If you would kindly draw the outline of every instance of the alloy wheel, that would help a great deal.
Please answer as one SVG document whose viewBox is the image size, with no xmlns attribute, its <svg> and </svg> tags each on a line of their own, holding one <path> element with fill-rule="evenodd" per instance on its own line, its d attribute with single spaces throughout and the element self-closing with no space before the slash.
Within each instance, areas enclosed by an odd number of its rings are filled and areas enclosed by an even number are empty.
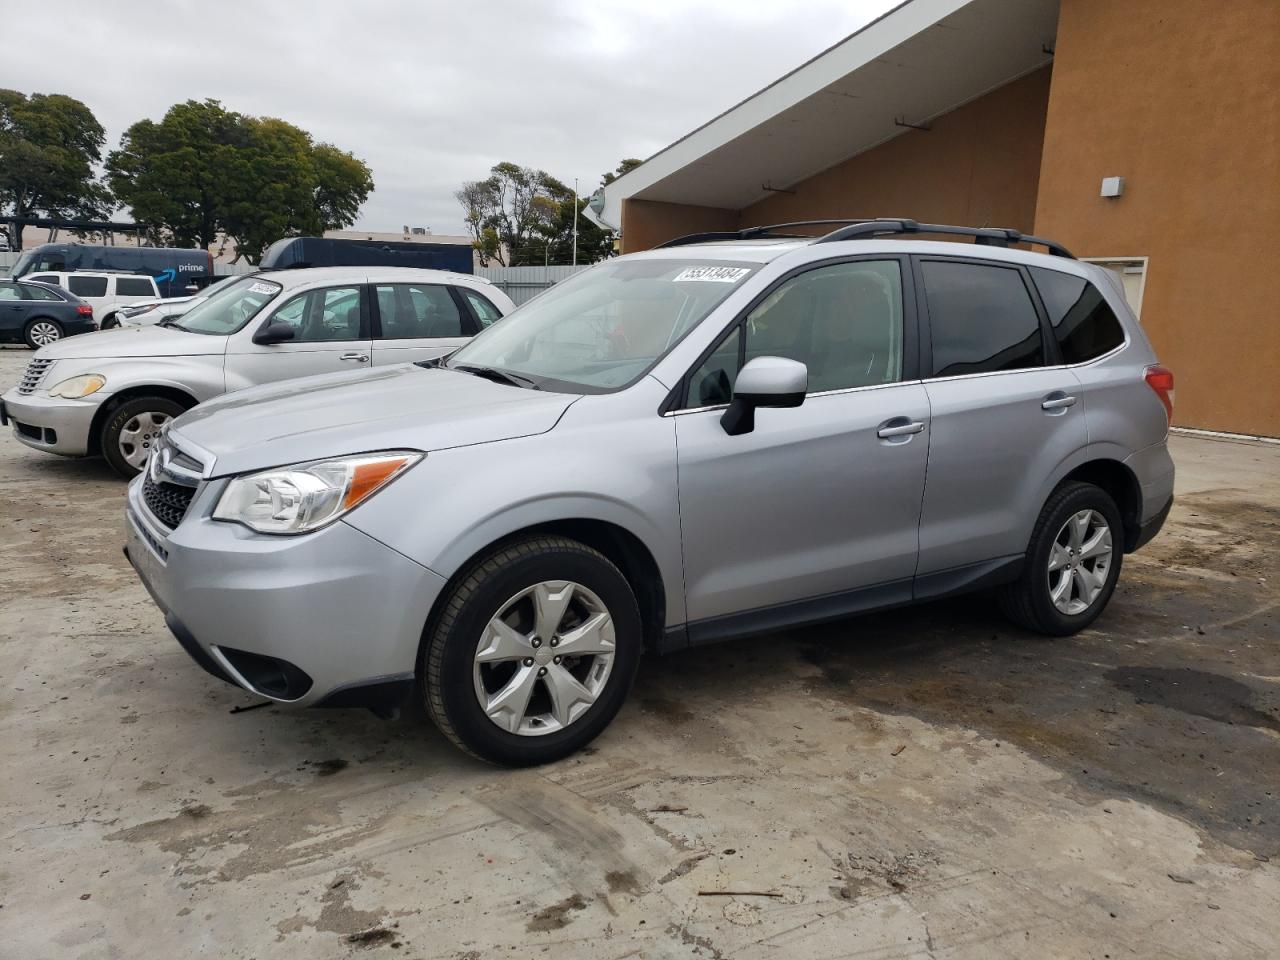
<svg viewBox="0 0 1280 960">
<path fill-rule="evenodd" d="M 542 736 L 569 727 L 589 710 L 603 691 L 613 666 L 615 651 L 614 622 L 606 606 L 592 590 L 571 581 L 544 581 L 529 587 L 507 600 L 488 622 L 477 645 L 474 660 L 474 690 L 480 706 L 490 721 L 507 732 L 524 736 Z"/>
<path fill-rule="evenodd" d="M 161 427 L 171 419 L 169 414 L 158 412 L 141 412 L 127 421 L 121 429 L 118 441 L 118 448 L 123 459 L 133 468 L 141 471 L 161 434 Z"/>
<path fill-rule="evenodd" d="M 31 340 L 39 346 L 46 346 L 56 342 L 61 338 L 60 330 L 55 324 L 45 321 L 37 321 L 30 329 Z"/>
<path fill-rule="evenodd" d="M 1078 615 L 1089 609 L 1102 592 L 1106 584 L 1112 560 L 1113 544 L 1111 528 L 1104 516 L 1096 510 L 1086 509 L 1073 514 L 1060 529 L 1050 549 L 1047 574 L 1051 600 L 1059 611 L 1070 616 Z"/>
</svg>

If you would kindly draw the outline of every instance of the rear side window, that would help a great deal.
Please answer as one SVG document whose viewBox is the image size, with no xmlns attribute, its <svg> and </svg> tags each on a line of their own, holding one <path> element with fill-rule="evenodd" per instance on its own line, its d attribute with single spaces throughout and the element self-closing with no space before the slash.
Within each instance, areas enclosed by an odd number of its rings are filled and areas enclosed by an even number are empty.
<svg viewBox="0 0 1280 960">
<path fill-rule="evenodd" d="M 1044 268 L 1031 268 L 1031 272 L 1048 314 L 1064 363 L 1073 364 L 1088 361 L 1108 352 L 1124 343 L 1124 331 L 1116 315 L 1095 286 L 1080 277 Z"/>
<path fill-rule="evenodd" d="M 424 284 L 385 284 L 376 287 L 382 339 L 422 339 L 458 337 L 463 336 L 461 314 L 449 291 L 443 286 Z"/>
<path fill-rule="evenodd" d="M 29 275 L 24 278 L 30 281 L 46 283 L 58 286 L 62 285 L 60 279 L 57 275 L 42 274 L 33 276 Z"/>
<path fill-rule="evenodd" d="M 105 297 L 107 290 L 107 278 L 94 276 L 77 276 L 73 274 L 67 279 L 67 287 L 71 293 L 81 297 Z"/>
<path fill-rule="evenodd" d="M 121 296 L 154 296 L 155 292 L 149 279 L 130 277 L 119 277 L 116 282 L 116 293 Z"/>
<path fill-rule="evenodd" d="M 482 327 L 487 327 L 501 318 L 502 314 L 498 310 L 488 299 L 476 292 L 464 287 L 458 288 L 465 297 L 476 315 Z"/>
<path fill-rule="evenodd" d="M 20 284 L 19 288 L 21 299 L 31 300 L 50 301 L 61 302 L 62 298 L 58 296 L 55 292 L 37 286 L 33 284 Z"/>
<path fill-rule="evenodd" d="M 922 266 L 932 343 L 932 376 L 941 377 L 1039 367 L 1044 364 L 1044 349 L 1038 315 L 1021 274 L 1017 269 L 961 262 L 923 261 Z"/>
</svg>

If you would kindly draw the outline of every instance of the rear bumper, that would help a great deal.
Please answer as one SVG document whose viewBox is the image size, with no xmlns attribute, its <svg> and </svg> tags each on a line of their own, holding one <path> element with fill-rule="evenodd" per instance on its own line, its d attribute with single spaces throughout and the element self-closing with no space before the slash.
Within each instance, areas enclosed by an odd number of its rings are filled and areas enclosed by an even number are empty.
<svg viewBox="0 0 1280 960">
<path fill-rule="evenodd" d="M 1167 502 L 1155 515 L 1141 523 L 1132 544 L 1128 546 L 1128 553 L 1140 549 L 1152 540 L 1161 530 L 1173 506 L 1173 498 L 1171 495 Z"/>
<path fill-rule="evenodd" d="M 10 423 L 15 438 L 30 447 L 47 452 L 67 456 L 84 456 L 88 454 L 90 429 L 97 410 L 111 395 L 102 393 L 94 394 L 91 401 L 63 400 L 38 393 L 23 395 L 14 388 L 3 396 L 5 417 Z"/>
</svg>

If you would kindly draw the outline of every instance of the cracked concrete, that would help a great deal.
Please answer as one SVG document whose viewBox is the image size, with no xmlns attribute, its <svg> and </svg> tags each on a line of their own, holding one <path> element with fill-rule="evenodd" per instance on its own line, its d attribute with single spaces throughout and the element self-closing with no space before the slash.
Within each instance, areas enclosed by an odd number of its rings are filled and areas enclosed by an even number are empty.
<svg viewBox="0 0 1280 960">
<path fill-rule="evenodd" d="M 10 690 L 0 707 L 3 845 L 0 864 L 0 955 L 100 960 L 142 956 L 483 958 L 514 955 L 674 958 L 1272 957 L 1280 934 L 1280 648 L 1280 447 L 1175 437 L 1180 499 L 1164 535 L 1126 563 L 1116 600 L 1093 630 L 1055 642 L 1009 628 L 981 597 L 941 603 L 644 662 L 633 696 L 611 729 L 582 755 L 546 768 L 508 773 L 457 754 L 419 714 L 388 723 L 361 712 L 229 711 L 254 699 L 204 675 L 179 650 L 120 555 L 122 485 L 99 463 L 55 460 L 22 447 L 0 436 L 0 525 L 6 589 L 0 596 L 0 669 Z M 0 383 L 13 382 L 30 353 L 0 350 Z"/>
</svg>

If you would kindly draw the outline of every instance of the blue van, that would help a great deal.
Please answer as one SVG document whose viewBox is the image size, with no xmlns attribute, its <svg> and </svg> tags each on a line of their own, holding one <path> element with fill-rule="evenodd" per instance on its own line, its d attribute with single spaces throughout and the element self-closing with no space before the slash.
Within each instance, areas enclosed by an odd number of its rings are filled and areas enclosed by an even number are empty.
<svg viewBox="0 0 1280 960">
<path fill-rule="evenodd" d="M 163 297 L 189 296 L 191 286 L 203 287 L 214 279 L 213 257 L 207 250 L 170 248 L 91 245 L 75 243 L 48 243 L 26 250 L 13 267 L 10 276 L 16 279 L 33 272 L 56 271 L 107 271 L 151 275 Z"/>
<path fill-rule="evenodd" d="M 393 266 L 445 270 L 457 273 L 473 274 L 473 253 L 470 244 L 381 241 L 308 237 L 282 238 L 269 246 L 259 265 L 262 270 L 328 266 Z"/>
</svg>

